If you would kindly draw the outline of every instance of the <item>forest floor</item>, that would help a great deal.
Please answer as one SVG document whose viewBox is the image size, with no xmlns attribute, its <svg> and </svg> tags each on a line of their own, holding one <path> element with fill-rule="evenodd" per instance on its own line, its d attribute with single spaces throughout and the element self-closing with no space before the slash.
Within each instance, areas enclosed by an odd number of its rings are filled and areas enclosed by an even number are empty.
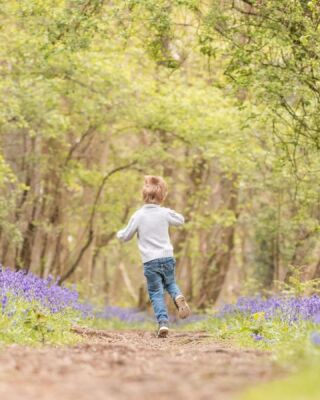
<svg viewBox="0 0 320 400">
<path fill-rule="evenodd" d="M 215 341 L 205 332 L 171 332 L 167 339 L 158 339 L 152 331 L 101 331 L 85 329 L 78 329 L 78 333 L 84 336 L 84 341 L 74 346 L 55 347 L 45 346 L 37 348 L 13 345 L 0 349 L 0 399 L 23 400 L 129 400 L 133 399 L 172 400 L 223 400 L 232 399 L 245 388 L 254 384 L 272 379 L 275 373 L 268 353 L 247 349 L 239 349 L 223 341 Z"/>
</svg>

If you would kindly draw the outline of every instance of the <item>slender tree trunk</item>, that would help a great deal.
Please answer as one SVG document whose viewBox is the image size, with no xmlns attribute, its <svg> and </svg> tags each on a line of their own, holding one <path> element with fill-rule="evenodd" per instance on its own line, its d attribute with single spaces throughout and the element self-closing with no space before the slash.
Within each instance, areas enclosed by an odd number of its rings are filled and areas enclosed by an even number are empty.
<svg viewBox="0 0 320 400">
<path fill-rule="evenodd" d="M 201 247 L 201 251 L 204 255 L 205 262 L 202 271 L 201 287 L 199 295 L 199 299 L 197 303 L 200 308 L 204 308 L 209 304 L 214 304 L 218 298 L 221 291 L 227 275 L 234 247 L 235 223 L 233 223 L 229 226 L 220 228 L 219 238 L 218 236 L 209 234 L 207 241 L 209 244 L 212 240 L 212 235 L 219 243 L 208 245 L 205 249 Z M 224 177 L 221 181 L 221 194 L 223 201 L 228 211 L 232 212 L 237 218 L 238 216 L 237 206 L 238 202 L 238 190 L 235 185 L 236 181 L 236 177 L 230 180 Z M 211 255 L 207 256 L 210 250 Z"/>
</svg>

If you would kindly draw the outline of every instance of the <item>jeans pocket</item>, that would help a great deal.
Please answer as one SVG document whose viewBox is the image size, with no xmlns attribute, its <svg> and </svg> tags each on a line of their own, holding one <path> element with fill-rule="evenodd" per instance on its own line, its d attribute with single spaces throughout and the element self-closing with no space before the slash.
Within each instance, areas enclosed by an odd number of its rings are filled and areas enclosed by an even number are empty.
<svg viewBox="0 0 320 400">
<path fill-rule="evenodd" d="M 144 275 L 147 279 L 148 275 L 149 277 L 155 274 L 155 265 L 150 263 L 150 264 L 145 263 L 144 266 Z"/>
</svg>

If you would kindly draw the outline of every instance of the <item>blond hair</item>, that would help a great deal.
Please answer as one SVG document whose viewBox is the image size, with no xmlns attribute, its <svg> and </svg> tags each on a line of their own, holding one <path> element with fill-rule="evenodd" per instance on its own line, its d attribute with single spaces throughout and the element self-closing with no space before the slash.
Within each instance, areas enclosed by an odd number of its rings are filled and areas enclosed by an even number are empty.
<svg viewBox="0 0 320 400">
<path fill-rule="evenodd" d="M 143 201 L 146 203 L 157 204 L 161 204 L 165 199 L 167 195 L 167 185 L 165 181 L 162 177 L 158 176 L 152 176 L 148 175 L 144 177 L 144 185 L 142 191 Z"/>
</svg>

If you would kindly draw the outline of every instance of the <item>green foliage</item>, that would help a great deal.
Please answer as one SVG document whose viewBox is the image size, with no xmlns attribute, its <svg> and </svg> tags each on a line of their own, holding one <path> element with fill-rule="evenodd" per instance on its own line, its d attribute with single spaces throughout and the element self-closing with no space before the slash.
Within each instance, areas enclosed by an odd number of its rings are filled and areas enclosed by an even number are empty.
<svg viewBox="0 0 320 400">
<path fill-rule="evenodd" d="M 270 319 L 266 319 L 263 312 L 246 317 L 242 315 L 234 315 L 226 319 L 212 318 L 203 323 L 205 328 L 212 333 L 218 338 L 231 340 L 240 345 L 246 347 L 255 347 L 264 350 L 272 350 L 274 356 L 277 361 L 287 366 L 291 363 L 299 360 L 303 363 L 309 362 L 312 359 L 316 359 L 318 352 L 317 348 L 310 342 L 310 334 L 318 328 L 317 324 L 305 321 L 300 321 L 293 324 L 289 324 L 281 318 Z M 263 340 L 256 340 L 254 335 L 259 335 L 263 336 Z"/>
<path fill-rule="evenodd" d="M 77 312 L 67 309 L 61 312 L 53 313 L 43 307 L 35 301 L 31 303 L 16 297 L 12 298 L 8 296 L 8 301 L 0 316 L 0 343 L 4 344 L 15 343 L 28 345 L 47 344 L 71 344 L 79 342 L 79 337 L 71 332 L 71 328 L 72 324 L 78 323 L 81 319 Z"/>
<path fill-rule="evenodd" d="M 287 282 L 283 282 L 279 281 L 278 286 L 281 291 L 289 294 L 295 296 L 302 296 L 314 294 L 320 294 L 320 280 L 319 278 L 307 280 L 303 280 L 303 276 L 304 270 L 302 267 L 298 267 L 290 266 L 289 269 L 289 276 Z"/>
<path fill-rule="evenodd" d="M 203 25 L 201 43 L 208 42 L 211 37 L 216 37 L 217 32 L 227 40 L 228 51 L 232 54 L 226 73 L 240 86 L 249 90 L 249 94 L 253 100 L 265 105 L 268 116 L 273 122 L 273 131 L 277 139 L 284 149 L 290 152 L 294 160 L 298 154 L 303 157 L 299 149 L 304 148 L 312 153 L 319 150 L 318 112 L 319 90 L 317 84 L 319 69 L 318 56 L 319 32 L 317 25 L 320 9 L 311 2 L 293 2 L 289 4 L 285 1 L 247 2 L 240 2 L 231 6 L 226 2 L 214 2 L 203 18 Z M 208 52 L 205 47 L 204 52 Z"/>
<path fill-rule="evenodd" d="M 224 321 L 216 318 L 211 318 L 205 323 L 204 327 L 218 339 L 229 340 L 243 347 L 256 348 L 271 351 L 270 356 L 287 371 L 293 375 L 287 379 L 283 379 L 251 389 L 241 396 L 242 400 L 265 399 L 295 399 L 299 400 L 308 399 L 315 399 L 319 398 L 318 379 L 320 368 L 319 360 L 320 350 L 319 346 L 313 345 L 310 340 L 311 333 L 318 330 L 319 325 L 311 322 L 303 321 L 299 321 L 295 323 L 289 324 L 280 319 L 266 320 L 263 313 L 257 313 L 247 317 L 234 315 Z M 258 341 L 253 338 L 258 335 L 264 338 Z"/>
<path fill-rule="evenodd" d="M 297 374 L 295 374 L 285 379 L 279 380 L 250 389 L 239 398 L 242 400 L 267 400 L 271 399 L 276 400 L 319 400 L 320 392 L 318 383 L 320 370 L 320 365 L 315 366 Z"/>
<path fill-rule="evenodd" d="M 167 205 L 179 209 L 188 217 L 185 229 L 173 237 L 178 259 L 190 260 L 192 270 L 188 275 L 195 283 L 195 303 L 200 296 L 200 283 L 206 274 L 198 265 L 208 266 L 208 271 L 216 271 L 223 254 L 233 254 L 246 273 L 245 282 L 256 280 L 258 285 L 270 287 L 274 279 L 280 279 L 279 268 L 285 273 L 288 265 L 315 265 L 319 231 L 318 202 L 319 159 L 317 155 L 318 113 L 317 87 L 318 67 L 316 54 L 318 33 L 312 28 L 319 11 L 312 1 L 307 7 L 290 5 L 289 13 L 284 1 L 259 3 L 259 16 L 245 14 L 219 1 L 206 4 L 198 0 L 156 0 L 103 2 L 99 0 L 81 1 L 12 1 L 5 2 L 1 10 L 0 51 L 0 198 L 1 256 L 6 264 L 24 266 L 45 275 L 51 272 L 61 275 L 71 270 L 69 277 L 101 286 L 101 292 L 119 279 L 116 267 L 120 259 L 129 265 L 141 264 L 133 243 L 124 249 L 113 240 L 115 233 L 139 205 L 142 176 L 151 173 L 164 175 L 168 180 L 170 191 Z M 131 267 L 127 272 L 135 290 L 141 285 L 141 278 Z M 127 295 L 125 286 L 114 283 L 119 289 L 119 297 Z M 250 254 L 240 254 L 247 247 Z"/>
</svg>

